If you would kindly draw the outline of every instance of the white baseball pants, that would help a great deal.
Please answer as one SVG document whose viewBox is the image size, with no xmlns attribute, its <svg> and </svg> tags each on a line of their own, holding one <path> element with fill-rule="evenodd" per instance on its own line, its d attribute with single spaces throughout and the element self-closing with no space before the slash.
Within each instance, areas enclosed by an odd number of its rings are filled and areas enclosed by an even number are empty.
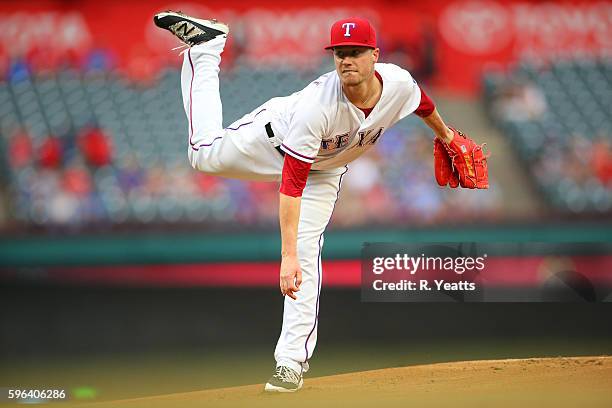
<svg viewBox="0 0 612 408">
<path fill-rule="evenodd" d="M 283 157 L 269 141 L 264 126 L 270 121 L 265 105 L 244 116 L 226 128 L 222 128 L 222 106 L 219 91 L 219 66 L 225 42 L 225 38 L 218 38 L 193 47 L 185 51 L 181 77 L 183 102 L 189 125 L 189 137 L 188 156 L 193 167 L 208 174 L 231 178 L 280 182 L 283 162 Z M 274 353 L 277 365 L 285 365 L 299 372 L 305 372 L 316 345 L 320 294 L 322 277 L 321 258 L 324 231 L 331 217 L 338 195 L 342 177 L 348 168 L 344 167 L 329 171 L 311 171 L 302 197 L 297 246 L 303 281 L 296 301 L 285 296 L 282 330 Z"/>
</svg>

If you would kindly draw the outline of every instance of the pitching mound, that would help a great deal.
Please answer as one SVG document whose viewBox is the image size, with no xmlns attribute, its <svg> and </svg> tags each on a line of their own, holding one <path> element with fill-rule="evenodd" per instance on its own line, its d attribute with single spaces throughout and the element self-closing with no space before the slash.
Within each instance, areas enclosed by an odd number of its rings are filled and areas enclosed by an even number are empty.
<svg viewBox="0 0 612 408">
<path fill-rule="evenodd" d="M 135 408 L 174 407 L 273 407 L 293 408 L 326 406 L 347 407 L 451 407 L 455 408 L 500 407 L 596 407 L 607 408 L 612 407 L 612 357 L 581 357 L 577 358 L 548 358 L 459 362 L 384 369 L 316 378 L 306 378 L 303 390 L 293 394 L 270 395 L 262 393 L 262 384 L 246 386 L 167 395 L 86 405 L 89 407 L 124 407 Z"/>
</svg>

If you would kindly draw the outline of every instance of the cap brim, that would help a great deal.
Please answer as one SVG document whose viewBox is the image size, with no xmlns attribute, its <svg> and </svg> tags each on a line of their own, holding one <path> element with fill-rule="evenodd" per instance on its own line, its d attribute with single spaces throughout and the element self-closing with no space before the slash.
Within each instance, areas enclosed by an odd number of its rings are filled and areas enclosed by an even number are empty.
<svg viewBox="0 0 612 408">
<path fill-rule="evenodd" d="M 341 42 L 343 43 L 338 43 L 329 45 L 323 48 L 326 49 L 326 50 L 342 46 L 357 46 L 375 49 L 376 47 L 371 45 L 362 43 L 354 42 Z"/>
</svg>

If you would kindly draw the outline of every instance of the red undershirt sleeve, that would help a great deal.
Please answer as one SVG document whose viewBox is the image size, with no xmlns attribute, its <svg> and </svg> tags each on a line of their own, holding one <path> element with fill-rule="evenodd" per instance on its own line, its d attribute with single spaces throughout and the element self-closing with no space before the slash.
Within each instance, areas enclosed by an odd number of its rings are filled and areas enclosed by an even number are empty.
<svg viewBox="0 0 612 408">
<path fill-rule="evenodd" d="M 435 108 L 435 106 L 433 102 L 425 92 L 422 88 L 420 88 L 421 96 L 421 100 L 419 105 L 414 112 L 417 116 L 422 117 L 426 117 L 432 114 Z"/>
<path fill-rule="evenodd" d="M 288 196 L 295 197 L 301 197 L 306 184 L 309 172 L 311 168 L 312 164 L 304 161 L 299 160 L 290 155 L 286 154 L 284 157 L 284 161 L 282 173 L 280 192 Z"/>
</svg>

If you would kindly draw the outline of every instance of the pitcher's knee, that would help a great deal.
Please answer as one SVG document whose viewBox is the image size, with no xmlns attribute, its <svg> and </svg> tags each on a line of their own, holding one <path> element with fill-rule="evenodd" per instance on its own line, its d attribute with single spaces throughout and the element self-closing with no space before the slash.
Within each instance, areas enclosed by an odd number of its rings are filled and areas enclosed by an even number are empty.
<svg viewBox="0 0 612 408">
<path fill-rule="evenodd" d="M 218 168 L 215 164 L 216 160 L 214 160 L 208 152 L 202 148 L 198 148 L 190 146 L 188 150 L 188 158 L 191 165 L 194 169 L 211 175 L 215 175 L 219 173 Z"/>
</svg>

